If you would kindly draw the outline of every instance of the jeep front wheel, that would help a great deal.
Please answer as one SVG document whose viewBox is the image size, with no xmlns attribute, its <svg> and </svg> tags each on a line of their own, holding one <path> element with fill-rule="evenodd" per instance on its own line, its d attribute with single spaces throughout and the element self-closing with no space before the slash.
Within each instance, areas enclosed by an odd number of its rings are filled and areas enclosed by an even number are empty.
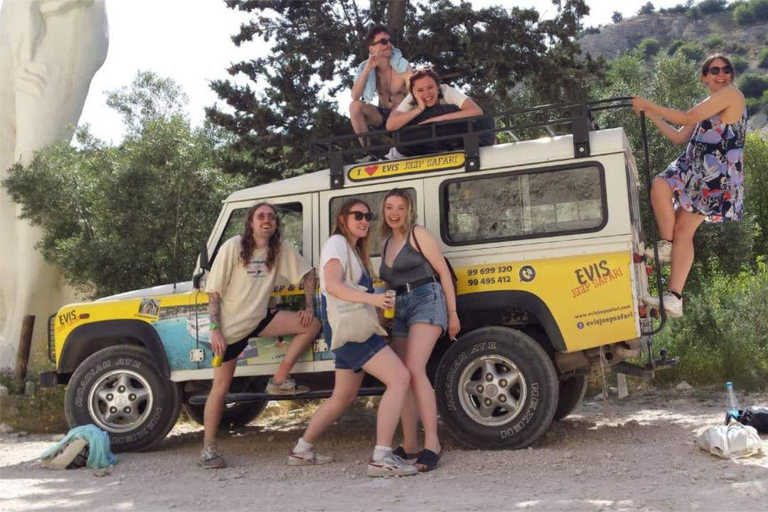
<svg viewBox="0 0 768 512">
<path fill-rule="evenodd" d="M 162 376 L 155 366 L 146 350 L 141 347 L 125 345 L 106 348 L 94 353 L 79 365 L 70 380 L 66 393 L 65 412 L 70 427 L 88 424 L 94 424 L 109 434 L 113 452 L 144 450 L 164 438 L 176 422 L 181 408 L 181 394 L 177 385 Z"/>
<path fill-rule="evenodd" d="M 527 447 L 543 435 L 552 422 L 558 403 L 558 380 L 553 363 L 543 348 L 529 336 L 514 329 L 502 327 L 486 327 L 470 332 L 448 348 L 439 365 L 436 377 L 436 394 L 441 417 L 451 432 L 463 443 L 474 448 L 487 449 L 503 448 L 516 449 Z"/>
</svg>

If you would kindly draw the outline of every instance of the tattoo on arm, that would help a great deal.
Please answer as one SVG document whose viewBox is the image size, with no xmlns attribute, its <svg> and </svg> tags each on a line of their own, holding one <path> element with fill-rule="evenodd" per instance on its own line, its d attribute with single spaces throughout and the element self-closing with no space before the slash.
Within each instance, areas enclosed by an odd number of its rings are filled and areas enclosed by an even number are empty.
<svg viewBox="0 0 768 512">
<path fill-rule="evenodd" d="M 314 309 L 314 305 L 313 301 L 316 287 L 316 274 L 315 269 L 311 269 L 310 271 L 306 273 L 302 279 L 303 287 L 304 285 L 305 303 L 305 309 Z"/>
<path fill-rule="evenodd" d="M 209 296 L 208 309 L 210 322 L 216 324 L 221 325 L 220 301 L 220 297 L 218 293 L 213 292 L 208 294 Z"/>
</svg>

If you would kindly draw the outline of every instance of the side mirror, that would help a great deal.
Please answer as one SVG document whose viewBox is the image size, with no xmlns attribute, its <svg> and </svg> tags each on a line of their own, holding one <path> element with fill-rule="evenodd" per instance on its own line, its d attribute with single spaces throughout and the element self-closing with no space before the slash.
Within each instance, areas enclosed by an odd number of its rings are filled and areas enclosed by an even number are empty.
<svg viewBox="0 0 768 512">
<path fill-rule="evenodd" d="M 193 276 L 193 284 L 194 288 L 199 290 L 202 278 L 205 274 L 205 271 L 210 270 L 210 264 L 208 258 L 207 247 L 204 241 L 201 245 L 201 251 L 199 257 L 199 265 L 202 270 Z"/>
</svg>

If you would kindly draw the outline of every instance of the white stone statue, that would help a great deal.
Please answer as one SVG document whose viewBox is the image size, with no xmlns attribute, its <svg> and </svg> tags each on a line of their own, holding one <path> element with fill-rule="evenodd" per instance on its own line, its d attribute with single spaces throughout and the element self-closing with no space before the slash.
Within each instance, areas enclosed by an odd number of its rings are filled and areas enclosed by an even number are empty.
<svg viewBox="0 0 768 512">
<path fill-rule="evenodd" d="M 108 28 L 105 0 L 4 0 L 0 12 L 0 177 L 5 178 L 9 167 L 16 162 L 29 163 L 35 151 L 59 142 L 70 141 L 82 111 L 92 78 L 105 60 L 108 46 Z M 48 317 L 73 296 L 54 267 L 46 263 L 34 247 L 39 238 L 39 230 L 17 218 L 21 208 L 12 202 L 4 188 L 0 187 L 0 329 L 0 368 L 13 367 L 23 318 L 29 314 L 36 316 L 32 351 L 46 337 Z M 67 191 L 51 191 L 52 195 Z"/>
</svg>

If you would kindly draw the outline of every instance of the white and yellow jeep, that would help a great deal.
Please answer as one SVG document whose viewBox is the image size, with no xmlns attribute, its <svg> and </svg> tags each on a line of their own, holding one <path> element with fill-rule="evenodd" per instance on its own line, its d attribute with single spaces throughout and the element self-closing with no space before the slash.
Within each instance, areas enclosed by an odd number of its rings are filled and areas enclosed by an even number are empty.
<svg viewBox="0 0 768 512">
<path fill-rule="evenodd" d="M 330 155 L 330 169 L 235 192 L 227 198 L 205 247 L 213 262 L 221 243 L 240 231 L 245 210 L 255 202 L 268 201 L 280 210 L 285 239 L 316 266 L 323 243 L 328 239 L 335 211 L 347 197 L 363 197 L 377 212 L 384 194 L 394 186 L 407 190 L 415 200 L 419 222 L 436 235 L 458 278 L 458 309 L 463 329 L 456 342 L 440 339 L 429 365 L 443 422 L 466 445 L 484 448 L 520 448 L 532 444 L 552 423 L 573 411 L 583 398 L 591 369 L 598 365 L 620 372 L 649 376 L 655 367 L 643 368 L 625 362 L 650 346 L 651 321 L 639 299 L 648 291 L 646 266 L 642 259 L 638 171 L 623 129 L 591 130 L 586 105 L 581 104 L 570 117 L 571 133 L 480 148 L 468 133 L 463 151 L 406 159 L 345 166 L 333 140 L 321 145 Z M 91 302 L 66 305 L 50 319 L 49 350 L 57 370 L 44 376 L 48 385 L 67 384 L 66 417 L 72 426 L 93 423 L 110 433 L 114 450 L 140 450 L 163 438 L 176 422 L 182 404 L 199 422 L 213 373 L 208 333 L 207 296 L 199 288 L 210 261 L 203 256 L 192 281 L 125 293 Z M 255 338 L 240 357 L 223 421 L 233 425 L 247 425 L 273 397 L 264 393 L 266 381 L 275 371 L 291 338 L 279 339 Z M 322 337 L 297 363 L 292 374 L 312 390 L 299 398 L 329 397 L 333 384 L 334 359 Z M 303 307 L 303 290 L 280 283 L 273 294 L 279 307 Z M 368 378 L 360 394 L 381 394 L 381 384 Z M 374 248 L 374 264 L 378 269 L 379 253 Z"/>
</svg>

